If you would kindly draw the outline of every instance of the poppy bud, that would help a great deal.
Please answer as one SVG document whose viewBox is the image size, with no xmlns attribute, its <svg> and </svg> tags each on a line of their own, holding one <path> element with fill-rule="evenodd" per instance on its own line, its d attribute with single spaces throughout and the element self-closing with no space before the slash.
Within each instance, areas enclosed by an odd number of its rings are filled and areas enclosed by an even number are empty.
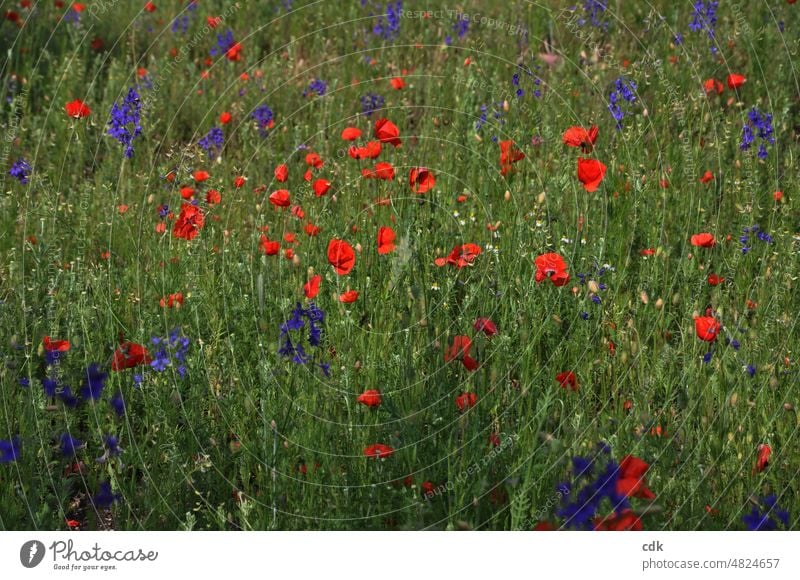
<svg viewBox="0 0 800 580">
<path fill-rule="evenodd" d="M 510 191 L 507 190 L 504 195 L 504 199 L 506 202 L 510 201 L 511 197 L 511 195 Z"/>
<path fill-rule="evenodd" d="M 655 303 L 655 305 L 656 309 L 661 310 L 663 307 L 664 302 L 663 301 L 660 297 Z"/>
</svg>

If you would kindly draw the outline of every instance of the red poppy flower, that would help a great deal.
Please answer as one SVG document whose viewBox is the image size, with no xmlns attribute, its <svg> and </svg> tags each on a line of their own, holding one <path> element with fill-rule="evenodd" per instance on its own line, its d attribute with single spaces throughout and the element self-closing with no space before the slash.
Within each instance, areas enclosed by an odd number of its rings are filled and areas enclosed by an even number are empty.
<svg viewBox="0 0 800 580">
<path fill-rule="evenodd" d="M 739 88 L 748 81 L 742 74 L 730 74 L 727 78 L 727 85 L 731 90 L 735 90 Z"/>
<path fill-rule="evenodd" d="M 370 141 L 363 147 L 357 147 L 353 146 L 349 148 L 348 153 L 352 159 L 375 159 L 380 155 L 382 148 L 381 141 Z"/>
<path fill-rule="evenodd" d="M 322 279 L 321 275 L 316 274 L 303 286 L 304 293 L 307 299 L 312 299 L 316 297 L 319 292 L 320 284 Z"/>
<path fill-rule="evenodd" d="M 347 304 L 355 302 L 358 298 L 359 294 L 356 290 L 349 290 L 339 295 L 339 302 Z"/>
<path fill-rule="evenodd" d="M 601 520 L 595 520 L 595 525 L 594 529 L 597 531 L 643 531 L 643 526 L 640 517 L 635 514 L 630 508 L 626 508 L 619 513 L 614 513 Z"/>
<path fill-rule="evenodd" d="M 221 112 L 219 119 L 220 123 L 224 125 L 229 124 L 232 119 L 232 114 L 226 111 L 222 113 Z"/>
<path fill-rule="evenodd" d="M 598 127 L 593 125 L 589 130 L 576 126 L 568 128 L 563 135 L 562 139 L 564 144 L 573 147 L 580 147 L 584 153 L 590 153 L 599 133 Z"/>
<path fill-rule="evenodd" d="M 320 168 L 324 165 L 324 162 L 318 154 L 314 152 L 311 152 L 306 155 L 305 160 L 308 166 L 315 168 L 315 169 Z"/>
<path fill-rule="evenodd" d="M 288 207 L 290 204 L 289 190 L 281 189 L 274 192 L 269 196 L 269 200 L 272 205 L 279 207 Z"/>
<path fill-rule="evenodd" d="M 714 180 L 714 176 L 712 172 L 708 169 L 699 180 L 699 182 L 705 184 L 713 180 Z"/>
<path fill-rule="evenodd" d="M 210 178 L 210 174 L 206 171 L 202 170 L 198 170 L 193 173 L 193 177 L 196 182 L 201 183 L 209 179 Z"/>
<path fill-rule="evenodd" d="M 703 87 L 704 90 L 707 95 L 714 93 L 718 94 L 718 95 L 722 93 L 724 88 L 721 82 L 713 78 L 709 78 L 704 82 Z"/>
<path fill-rule="evenodd" d="M 526 157 L 525 154 L 516 147 L 513 140 L 506 140 L 499 143 L 501 151 L 500 159 L 501 173 L 504 176 L 512 170 L 512 164 Z"/>
<path fill-rule="evenodd" d="M 447 258 L 438 258 L 434 260 L 435 265 L 441 267 L 448 264 L 461 268 L 472 265 L 476 257 L 482 253 L 482 249 L 477 245 L 473 243 L 462 244 L 455 246 Z"/>
<path fill-rule="evenodd" d="M 151 13 L 156 11 L 156 7 L 154 3 L 152 2 L 146 2 L 145 7 L 144 5 L 144 10 Z"/>
<path fill-rule="evenodd" d="M 50 352 L 65 352 L 69 351 L 71 346 L 69 340 L 51 340 L 49 336 L 45 336 L 43 339 L 43 343 L 44 349 Z"/>
<path fill-rule="evenodd" d="M 206 194 L 206 201 L 209 205 L 213 205 L 221 203 L 221 197 L 220 192 L 214 189 L 210 189 Z"/>
<path fill-rule="evenodd" d="M 482 331 L 486 336 L 491 337 L 498 333 L 497 327 L 493 321 L 488 318 L 480 317 L 476 319 L 476 320 L 473 326 L 476 331 L 480 332 Z"/>
<path fill-rule="evenodd" d="M 178 308 L 184 304 L 184 298 L 182 293 L 178 292 L 161 298 L 159 302 L 160 307 L 165 308 L 171 308 L 175 307 Z"/>
<path fill-rule="evenodd" d="M 304 226 L 304 231 L 308 236 L 313 237 L 317 236 L 321 232 L 321 228 L 311 223 L 309 223 Z"/>
<path fill-rule="evenodd" d="M 387 162 L 380 162 L 375 165 L 374 170 L 362 169 L 362 176 L 365 178 L 379 179 L 388 181 L 394 179 L 395 173 L 393 166 Z"/>
<path fill-rule="evenodd" d="M 477 394 L 471 392 L 469 393 L 463 393 L 456 397 L 455 402 L 456 406 L 459 411 L 463 411 L 476 405 L 478 399 Z"/>
<path fill-rule="evenodd" d="M 111 366 L 112 371 L 119 371 L 150 363 L 152 359 L 145 347 L 139 344 L 128 341 L 124 341 L 118 348 L 113 355 Z"/>
<path fill-rule="evenodd" d="M 652 248 L 645 248 L 647 249 L 643 249 L 639 252 L 641 256 L 651 256 L 655 254 L 656 250 Z"/>
<path fill-rule="evenodd" d="M 382 402 L 382 399 L 380 391 L 374 389 L 370 389 L 365 391 L 357 397 L 357 401 L 362 404 L 366 406 L 371 408 L 380 406 Z"/>
<path fill-rule="evenodd" d="M 629 497 L 633 497 L 645 499 L 655 499 L 655 495 L 646 485 L 644 477 L 650 465 L 641 459 L 631 455 L 626 455 L 621 461 L 619 465 L 620 472 L 616 487 L 617 493 Z"/>
<path fill-rule="evenodd" d="M 568 388 L 574 391 L 578 391 L 578 384 L 576 376 L 572 371 L 566 371 L 560 373 L 556 376 L 556 380 L 559 384 L 561 388 Z"/>
<path fill-rule="evenodd" d="M 315 194 L 318 197 L 324 196 L 329 190 L 331 184 L 328 180 L 319 178 L 315 181 L 312 186 Z"/>
<path fill-rule="evenodd" d="M 390 457 L 394 453 L 394 449 L 390 446 L 378 443 L 367 446 L 363 451 L 364 456 L 369 457 L 379 458 L 381 459 Z"/>
<path fill-rule="evenodd" d="M 384 255 L 393 252 L 396 248 L 395 242 L 396 238 L 396 234 L 391 228 L 382 226 L 379 230 L 377 238 L 378 248 L 378 254 Z"/>
<path fill-rule="evenodd" d="M 282 183 L 286 181 L 288 177 L 288 168 L 286 164 L 281 164 L 276 167 L 274 171 L 274 176 L 276 180 Z"/>
<path fill-rule="evenodd" d="M 342 131 L 341 136 L 342 139 L 348 141 L 353 141 L 361 137 L 362 133 L 360 129 L 353 127 L 347 127 Z"/>
<path fill-rule="evenodd" d="M 567 265 L 560 255 L 556 253 L 548 253 L 538 256 L 535 260 L 536 269 L 535 280 L 538 284 L 547 278 L 549 278 L 555 286 L 563 286 L 568 283 L 570 278 L 567 271 Z"/>
<path fill-rule="evenodd" d="M 717 243 L 713 235 L 709 233 L 699 233 L 691 236 L 691 245 L 698 247 L 711 248 Z"/>
<path fill-rule="evenodd" d="M 400 90 L 404 88 L 405 88 L 405 82 L 403 78 L 401 77 L 395 77 L 389 80 L 392 87 L 396 90 Z"/>
<path fill-rule="evenodd" d="M 376 121 L 374 128 L 374 134 L 376 139 L 383 143 L 387 143 L 391 144 L 395 147 L 399 147 L 402 142 L 399 138 L 399 130 L 397 126 L 387 119 L 383 118 Z"/>
<path fill-rule="evenodd" d="M 591 159 L 579 158 L 577 164 L 577 175 L 587 192 L 595 192 L 603 179 L 607 168 L 603 163 L 595 159 Z"/>
<path fill-rule="evenodd" d="M 554 531 L 556 530 L 555 526 L 551 523 L 547 521 L 540 521 L 534 526 L 533 531 Z"/>
<path fill-rule="evenodd" d="M 757 450 L 758 456 L 757 454 L 756 472 L 761 472 L 768 466 L 770 458 L 772 451 L 770 446 L 766 444 L 759 444 Z"/>
<path fill-rule="evenodd" d="M 201 209 L 197 206 L 187 203 L 182 203 L 180 212 L 178 218 L 174 224 L 173 229 L 173 237 L 191 240 L 195 238 L 204 225 L 205 218 Z"/>
<path fill-rule="evenodd" d="M 80 100 L 76 99 L 66 104 L 65 107 L 66 114 L 70 117 L 77 119 L 88 117 L 91 113 L 90 108 Z"/>
<path fill-rule="evenodd" d="M 720 276 L 716 274 L 709 274 L 708 278 L 707 280 L 709 285 L 713 286 L 717 286 L 725 281 L 725 278 Z"/>
<path fill-rule="evenodd" d="M 354 250 L 350 244 L 343 240 L 335 239 L 331 239 L 327 249 L 327 257 L 329 262 L 333 267 L 335 272 L 339 275 L 346 275 L 350 273 L 355 263 L 355 254 Z"/>
<path fill-rule="evenodd" d="M 277 241 L 271 241 L 266 235 L 262 234 L 260 241 L 260 246 L 261 250 L 264 254 L 269 256 L 278 254 L 280 250 L 280 243 Z"/>
<path fill-rule="evenodd" d="M 243 176 L 238 176 L 234 179 L 233 186 L 238 189 L 244 186 L 247 180 L 248 179 Z"/>
<path fill-rule="evenodd" d="M 721 329 L 721 325 L 713 316 L 707 316 L 699 317 L 699 316 L 694 319 L 697 337 L 701 340 L 709 342 L 713 342 L 716 340 L 717 336 Z"/>
<path fill-rule="evenodd" d="M 418 194 L 424 194 L 435 186 L 435 177 L 427 168 L 421 167 L 415 167 L 410 170 L 409 177 L 409 184 L 412 190 L 413 191 Z"/>
<path fill-rule="evenodd" d="M 462 364 L 470 371 L 476 370 L 479 366 L 478 362 L 471 358 L 470 354 L 471 344 L 471 340 L 468 336 L 462 335 L 458 335 L 453 338 L 453 342 L 449 349 L 446 351 L 444 357 L 446 363 L 456 359 L 461 360 Z"/>
</svg>

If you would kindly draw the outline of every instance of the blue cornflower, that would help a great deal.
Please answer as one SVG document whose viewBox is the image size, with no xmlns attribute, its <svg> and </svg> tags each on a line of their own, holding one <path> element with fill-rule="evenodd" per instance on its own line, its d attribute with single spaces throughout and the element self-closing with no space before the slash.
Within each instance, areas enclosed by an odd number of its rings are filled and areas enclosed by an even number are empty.
<svg viewBox="0 0 800 580">
<path fill-rule="evenodd" d="M 16 436 L 9 440 L 0 440 L 0 464 L 5 464 L 15 462 L 21 456 L 21 440 L 19 436 Z"/>
<path fill-rule="evenodd" d="M 14 162 L 9 171 L 9 175 L 17 179 L 20 184 L 27 184 L 29 180 L 29 176 L 33 169 L 25 159 L 21 158 Z"/>
<path fill-rule="evenodd" d="M 680 33 L 678 33 L 674 35 L 673 39 L 674 45 L 678 46 L 682 45 L 684 41 L 684 36 Z"/>
<path fill-rule="evenodd" d="M 63 433 L 60 438 L 61 454 L 65 457 L 73 457 L 83 445 L 82 441 L 73 437 L 68 433 Z"/>
<path fill-rule="evenodd" d="M 71 388 L 65 385 L 62 388 L 60 393 L 58 393 L 58 397 L 66 407 L 71 408 L 75 408 L 78 404 L 78 398 L 72 392 Z"/>
<path fill-rule="evenodd" d="M 212 127 L 206 135 L 198 141 L 199 146 L 204 149 L 209 157 L 217 157 L 221 152 L 224 145 L 224 133 L 220 127 Z"/>
<path fill-rule="evenodd" d="M 58 382 L 55 378 L 46 377 L 42 379 L 42 384 L 44 392 L 46 397 L 52 397 L 56 396 L 56 391 L 58 386 Z"/>
<path fill-rule="evenodd" d="M 768 156 L 766 144 L 775 144 L 774 131 L 772 123 L 773 115 L 764 113 L 754 107 L 749 111 L 747 122 L 743 125 L 742 132 L 742 140 L 740 144 L 740 150 L 748 150 L 757 138 L 761 140 L 757 154 L 760 159 L 764 159 Z"/>
<path fill-rule="evenodd" d="M 224 56 L 236 43 L 233 32 L 232 30 L 228 29 L 224 34 L 217 34 L 217 45 L 211 48 L 210 53 L 211 57 Z"/>
<path fill-rule="evenodd" d="M 131 86 L 126 96 L 121 102 L 115 102 L 111 110 L 111 118 L 108 123 L 109 127 L 107 133 L 125 146 L 124 155 L 128 158 L 132 158 L 134 153 L 132 143 L 134 139 L 140 136 L 142 132 L 141 121 L 141 116 L 142 104 L 139 96 L 135 89 Z"/>
<path fill-rule="evenodd" d="M 746 367 L 746 371 L 749 375 L 751 378 L 755 376 L 756 372 L 756 368 L 753 365 L 749 364 Z"/>
<path fill-rule="evenodd" d="M 107 374 L 101 371 L 97 363 L 93 363 L 86 369 L 83 386 L 80 392 L 82 399 L 96 400 L 100 397 L 105 386 L 105 382 L 108 376 Z"/>
<path fill-rule="evenodd" d="M 105 509 L 110 508 L 112 504 L 118 501 L 121 497 L 121 495 L 113 493 L 110 483 L 104 482 L 100 484 L 98 492 L 91 497 L 91 502 L 96 508 Z"/>
<path fill-rule="evenodd" d="M 162 348 L 156 352 L 154 357 L 150 364 L 153 369 L 158 372 L 162 372 L 166 370 L 171 364 L 169 356 L 166 349 Z"/>
<path fill-rule="evenodd" d="M 271 126 L 274 120 L 274 114 L 272 110 L 268 105 L 265 104 L 258 107 L 251 113 L 251 117 L 257 121 L 259 129 L 262 135 L 266 134 L 266 130 Z"/>
<path fill-rule="evenodd" d="M 121 391 L 117 391 L 114 395 L 110 400 L 109 403 L 116 414 L 120 417 L 124 416 L 126 411 L 125 402 Z"/>
<path fill-rule="evenodd" d="M 360 102 L 363 115 L 369 117 L 375 112 L 382 109 L 385 105 L 385 99 L 380 95 L 369 93 L 361 97 Z"/>
<path fill-rule="evenodd" d="M 603 510 L 603 504 L 606 499 L 612 509 L 618 513 L 629 506 L 628 499 L 617 491 L 617 484 L 620 474 L 620 466 L 612 459 L 607 460 L 604 467 L 600 472 L 596 469 L 600 463 L 600 454 L 592 458 L 576 457 L 572 459 L 573 467 L 573 474 L 576 480 L 574 484 L 564 483 L 559 486 L 559 490 L 565 490 L 569 492 L 563 495 L 561 508 L 556 512 L 557 517 L 564 518 L 566 527 L 574 529 L 592 529 L 594 525 L 593 521 Z M 611 452 L 607 445 L 602 445 L 598 450 L 607 455 Z"/>
<path fill-rule="evenodd" d="M 769 495 L 758 500 L 758 506 L 754 506 L 749 514 L 742 516 L 742 521 L 750 531 L 774 531 L 778 529 L 779 521 L 784 527 L 788 526 L 789 520 L 789 512 L 777 506 L 777 499 L 775 495 Z M 765 508 L 763 515 L 759 508 Z M 774 515 L 776 519 L 771 518 Z"/>
<path fill-rule="evenodd" d="M 327 82 L 323 80 L 319 79 L 314 79 L 303 92 L 303 97 L 307 97 L 311 94 L 315 94 L 318 96 L 322 96 L 326 93 L 327 89 Z"/>
<path fill-rule="evenodd" d="M 28 377 L 20 377 L 18 380 L 18 384 L 22 387 L 27 389 L 30 385 L 30 381 Z"/>
</svg>

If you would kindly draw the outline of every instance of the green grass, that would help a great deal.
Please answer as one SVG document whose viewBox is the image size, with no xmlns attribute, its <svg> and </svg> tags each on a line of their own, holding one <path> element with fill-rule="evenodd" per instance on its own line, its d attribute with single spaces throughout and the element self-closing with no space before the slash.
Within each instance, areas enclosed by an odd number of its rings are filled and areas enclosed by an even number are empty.
<svg viewBox="0 0 800 580">
<path fill-rule="evenodd" d="M 530 529 L 557 509 L 557 486 L 570 478 L 570 460 L 605 440 L 618 460 L 630 452 L 651 464 L 647 477 L 658 507 L 643 518 L 645 529 L 740 529 L 752 497 L 775 493 L 798 528 L 798 287 L 797 128 L 800 124 L 796 55 L 797 6 L 720 6 L 717 30 L 721 53 L 715 58 L 703 33 L 690 33 L 691 2 L 611 2 L 608 32 L 579 25 L 556 4 L 464 2 L 458 9 L 529 29 L 527 43 L 497 26 L 473 24 L 464 38 L 444 47 L 453 18 L 403 19 L 397 40 L 385 42 L 371 34 L 375 19 L 357 2 L 295 2 L 290 14 L 277 2 L 204 2 L 184 36 L 169 31 L 180 2 L 160 2 L 154 14 L 140 14 L 135 2 L 102 3 L 77 26 L 59 20 L 52 3 L 40 6 L 21 29 L 7 20 L 0 25 L 3 86 L 16 81 L 16 96 L 2 111 L 3 186 L 0 201 L 0 354 L 0 439 L 23 438 L 19 460 L 0 466 L 0 529 L 64 529 L 70 519 L 86 529 Z M 174 366 L 134 387 L 133 370 L 111 373 L 101 400 L 71 409 L 43 394 L 43 335 L 71 340 L 71 350 L 58 367 L 64 382 L 77 392 L 90 362 L 108 365 L 121 337 L 144 344 L 178 326 L 191 341 L 183 379 Z M 317 361 L 331 363 L 330 377 L 279 356 L 279 328 L 303 294 L 310 268 L 324 277 L 316 304 L 327 313 Z M 198 169 L 206 169 L 223 202 L 207 209 L 205 228 L 190 242 L 155 232 L 160 204 L 180 209 L 179 187 Z M 136 84 L 136 68 L 146 67 L 154 86 L 144 90 L 143 132 L 131 160 L 105 131 L 111 105 Z M 594 123 L 601 128 L 594 155 L 609 167 L 598 192 L 586 193 L 574 175 L 579 152 L 560 143 L 565 128 Z M 339 135 L 345 126 L 361 127 L 366 141 L 380 115 L 398 124 L 404 144 L 373 161 L 353 161 Z M 751 106 L 774 113 L 775 140 L 766 162 L 739 148 L 742 125 Z M 471 335 L 476 317 L 492 317 L 500 332 L 491 339 L 476 335 L 472 354 L 482 365 L 474 374 L 443 356 L 454 335 Z M 606 107 L 608 91 L 622 73 L 637 81 L 639 98 L 618 132 Z M 572 277 L 566 288 L 534 282 L 536 255 L 552 251 L 563 254 Z M 725 326 L 710 363 L 701 361 L 709 346 L 695 338 L 693 316 L 712 307 Z M 331 237 L 362 245 L 351 274 L 337 277 L 326 260 Z M 514 97 L 511 76 L 520 61 L 540 66 L 542 97 Z M 225 110 L 233 114 L 220 162 L 208 158 L 197 144 Z M 231 28 L 243 46 L 243 61 L 204 63 L 219 33 Z M 303 143 L 326 161 L 313 175 L 331 180 L 332 191 L 318 199 L 304 179 Z M 469 241 L 485 249 L 471 268 L 435 267 L 434 259 Z M 749 78 L 738 95 L 703 96 L 702 82 L 734 71 Z M 258 252 L 262 226 L 271 240 L 295 233 L 295 261 Z M 526 155 L 505 178 L 499 171 L 500 149 L 491 137 L 514 140 Z M 417 164 L 430 167 L 438 179 L 433 190 L 419 197 L 408 188 L 408 170 Z M 267 195 L 283 186 L 306 213 L 303 221 L 268 204 Z M 599 306 L 576 275 L 609 264 Z M 71 473 L 57 446 L 66 431 L 86 442 Z M 275 126 L 264 139 L 247 115 L 262 103 L 275 111 Z M 110 510 L 93 508 L 90 497 L 105 480 L 123 497 Z M 775 238 L 742 254 L 738 237 L 755 223 Z M 389 160 L 398 173 L 392 182 L 362 179 L 360 169 Z M 380 225 L 396 229 L 398 250 L 380 257 L 375 240 Z M 369 91 L 385 97 L 385 110 L 365 118 L 358 99 Z M 88 119 L 67 119 L 62 106 L 78 97 L 93 109 Z M 103 434 L 119 436 L 123 454 L 101 464 Z M 26 186 L 6 174 L 19 156 L 35 167 Z M 374 442 L 393 446 L 394 456 L 379 461 L 363 458 L 362 449 Z M 382 390 L 383 406 L 370 410 L 355 400 L 366 389 Z M 705 230 L 720 240 L 713 249 L 691 247 L 689 237 Z M 453 401 L 464 390 L 478 393 L 478 405 L 461 414 Z M 755 474 L 757 446 L 764 443 L 774 450 L 768 469 Z M 328 81 L 326 96 L 303 98 L 302 92 L 315 77 Z M 554 377 L 567 369 L 577 374 L 579 391 L 561 389 Z M 128 413 L 119 420 L 107 402 L 117 390 L 124 394 Z M 551 68 L 538 59 L 546 38 L 561 60 Z M 186 300 L 179 310 L 159 307 L 161 297 L 180 291 Z M 355 304 L 342 304 L 335 298 L 349 287 L 361 293 Z M 447 490 L 425 500 L 420 486 L 426 480 Z M 216 32 L 202 29 L 208 15 L 226 15 Z M 275 183 L 273 168 L 288 163 L 288 183 Z M 388 82 L 405 68 L 406 89 L 394 91 Z M 501 122 L 492 115 L 492 103 L 509 101 Z M 482 104 L 489 105 L 488 123 L 475 135 Z M 503 446 L 489 448 L 492 432 L 505 433 Z M 307 221 L 322 228 L 317 238 L 302 232 Z M 727 279 L 714 288 L 705 280 L 712 271 Z M 241 190 L 231 185 L 238 174 L 249 178 Z M 738 351 L 724 344 L 726 335 L 742 343 Z M 678 30 L 686 37 L 682 47 L 670 43 Z M 698 183 L 707 169 L 716 180 Z"/>
</svg>

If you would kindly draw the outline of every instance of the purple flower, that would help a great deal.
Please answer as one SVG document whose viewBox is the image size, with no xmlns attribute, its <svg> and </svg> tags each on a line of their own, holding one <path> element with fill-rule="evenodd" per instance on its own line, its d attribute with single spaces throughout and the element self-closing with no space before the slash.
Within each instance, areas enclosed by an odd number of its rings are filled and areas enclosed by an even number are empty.
<svg viewBox="0 0 800 580">
<path fill-rule="evenodd" d="M 615 80 L 614 89 L 610 92 L 609 97 L 608 109 L 616 122 L 616 130 L 622 129 L 622 120 L 628 113 L 622 109 L 622 103 L 625 102 L 630 104 L 634 103 L 637 99 L 635 92 L 637 89 L 637 85 L 633 80 L 629 80 L 624 77 L 620 77 Z"/>
<path fill-rule="evenodd" d="M 774 129 L 772 123 L 773 115 L 764 113 L 754 107 L 749 111 L 747 122 L 743 125 L 742 132 L 742 139 L 740 145 L 740 150 L 749 150 L 751 146 L 757 139 L 761 140 L 757 154 L 760 159 L 765 159 L 768 155 L 766 144 L 775 144 L 774 133 Z"/>
<path fill-rule="evenodd" d="M 274 121 L 274 114 L 272 110 L 268 105 L 265 104 L 258 107 L 251 113 L 251 117 L 257 121 L 259 129 L 262 135 L 266 135 L 266 131 Z"/>
<path fill-rule="evenodd" d="M 21 440 L 19 436 L 16 436 L 9 440 L 0 440 L 0 464 L 6 464 L 14 462 L 21 456 Z"/>
<path fill-rule="evenodd" d="M 309 84 L 308 88 L 303 91 L 303 97 L 307 97 L 311 94 L 315 94 L 318 96 L 322 96 L 326 93 L 327 89 L 327 83 L 323 80 L 319 79 L 315 79 Z"/>
<path fill-rule="evenodd" d="M 718 7 L 718 1 L 709 1 L 697 0 L 693 6 L 692 20 L 689 25 L 690 30 L 694 32 L 700 32 L 705 31 L 711 43 L 710 49 L 712 54 L 716 54 L 718 50 L 715 44 L 715 28 L 717 20 L 717 16 L 716 12 Z"/>
<path fill-rule="evenodd" d="M 372 31 L 374 35 L 390 41 L 395 39 L 399 36 L 402 13 L 402 1 L 399 0 L 395 2 L 388 2 L 384 12 L 382 8 L 378 7 L 379 15 Z"/>
<path fill-rule="evenodd" d="M 204 137 L 200 139 L 198 143 L 200 147 L 204 149 L 209 157 L 217 157 L 221 152 L 224 145 L 224 134 L 221 128 L 216 127 L 212 127 Z"/>
<path fill-rule="evenodd" d="M 118 501 L 122 497 L 118 494 L 113 494 L 110 483 L 104 482 L 100 484 L 98 492 L 91 497 L 91 502 L 96 508 L 103 509 L 107 509 L 114 503 Z"/>
<path fill-rule="evenodd" d="M 141 121 L 141 114 L 142 104 L 139 96 L 134 88 L 129 88 L 128 93 L 122 102 L 115 102 L 111 110 L 111 118 L 108 123 L 109 127 L 107 133 L 125 146 L 124 155 L 128 158 L 132 158 L 134 153 L 132 143 L 134 139 L 140 136 L 142 132 Z"/>
<path fill-rule="evenodd" d="M 375 112 L 381 109 L 385 106 L 385 101 L 383 97 L 376 94 L 370 93 L 361 97 L 360 102 L 361 102 L 362 114 L 369 117 Z"/>
<path fill-rule="evenodd" d="M 583 15 L 576 21 L 581 27 L 588 23 L 592 26 L 604 30 L 608 28 L 608 22 L 602 19 L 602 17 L 607 8 L 608 1 L 592 0 L 583 0 Z"/>
<path fill-rule="evenodd" d="M 29 180 L 29 176 L 33 169 L 25 159 L 21 158 L 14 162 L 9 171 L 9 175 L 17 179 L 20 184 L 27 184 Z"/>
<path fill-rule="evenodd" d="M 224 34 L 217 34 L 217 45 L 211 48 L 210 53 L 211 57 L 224 56 L 236 43 L 233 32 L 232 30 L 228 29 Z"/>
<path fill-rule="evenodd" d="M 83 445 L 82 441 L 73 437 L 68 433 L 61 434 L 60 440 L 61 454 L 65 457 L 73 457 Z"/>
<path fill-rule="evenodd" d="M 757 506 L 753 507 L 750 513 L 743 516 L 742 521 L 750 531 L 774 531 L 778 529 L 778 524 L 782 523 L 785 528 L 789 523 L 789 512 L 777 506 L 777 499 L 775 495 L 770 495 L 760 499 Z M 761 513 L 760 509 L 764 509 L 764 513 Z M 773 515 L 778 519 L 773 519 Z"/>
<path fill-rule="evenodd" d="M 101 371 L 97 363 L 93 363 L 85 370 L 84 382 L 80 392 L 82 399 L 96 400 L 101 397 L 105 385 L 108 374 Z"/>
</svg>

